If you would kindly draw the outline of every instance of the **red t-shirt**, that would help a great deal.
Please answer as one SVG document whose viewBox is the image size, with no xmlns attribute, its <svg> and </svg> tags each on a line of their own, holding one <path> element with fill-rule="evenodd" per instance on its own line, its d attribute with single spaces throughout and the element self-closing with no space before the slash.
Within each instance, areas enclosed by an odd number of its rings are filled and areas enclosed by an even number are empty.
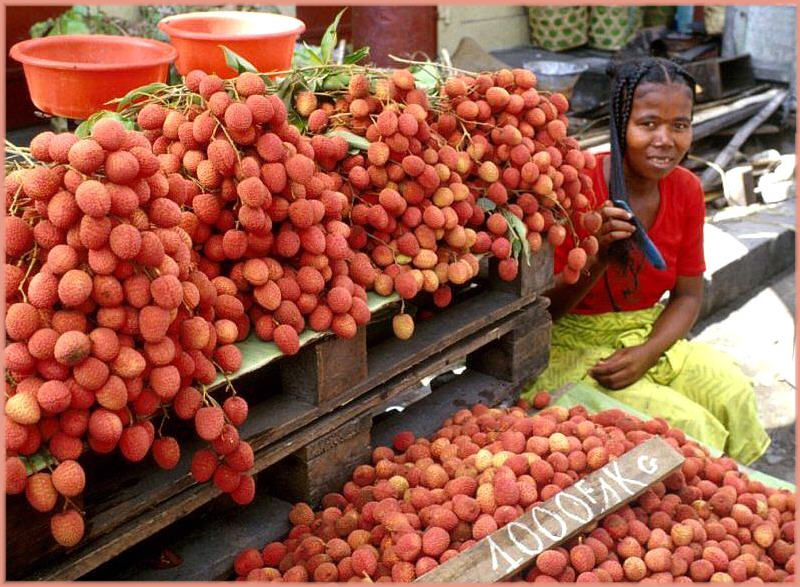
<svg viewBox="0 0 800 587">
<path fill-rule="evenodd" d="M 705 209 L 704 195 L 699 179 L 687 169 L 679 166 L 659 181 L 660 202 L 656 217 L 647 234 L 658 248 L 668 267 L 664 270 L 656 270 L 644 257 L 636 246 L 631 250 L 632 266 L 638 267 L 638 286 L 631 271 L 614 263 L 610 263 L 606 271 L 607 279 L 601 276 L 587 294 L 571 311 L 578 314 L 596 314 L 614 311 L 608 292 L 609 288 L 619 310 L 628 311 L 649 308 L 656 304 L 664 294 L 675 286 L 677 276 L 700 276 L 705 270 L 703 246 L 703 228 Z M 597 208 L 608 199 L 608 189 L 603 172 L 603 158 L 609 154 L 605 153 L 597 156 L 597 165 L 590 172 L 596 196 L 595 201 Z M 568 236 L 563 245 L 555 250 L 555 272 L 559 273 L 566 263 L 567 254 L 574 245 L 568 230 Z M 581 237 L 587 234 L 579 229 L 578 233 Z"/>
</svg>

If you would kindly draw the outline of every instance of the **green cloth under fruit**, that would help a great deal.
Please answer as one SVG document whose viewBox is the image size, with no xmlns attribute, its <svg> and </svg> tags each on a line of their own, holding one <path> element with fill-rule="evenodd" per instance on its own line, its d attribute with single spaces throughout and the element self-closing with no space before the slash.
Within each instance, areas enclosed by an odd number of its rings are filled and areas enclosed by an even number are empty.
<svg viewBox="0 0 800 587">
<path fill-rule="evenodd" d="M 607 357 L 620 348 L 638 345 L 646 341 L 664 306 L 659 305 L 644 310 L 587 315 L 567 314 L 553 324 L 549 366 L 521 396 L 529 401 L 536 391 L 542 389 L 554 390 L 566 384 L 582 381 L 634 409 L 653 417 L 662 417 L 700 442 L 724 452 L 741 463 L 749 464 L 762 455 L 769 445 L 770 440 L 758 418 L 752 383 L 729 356 L 701 342 L 679 339 L 639 381 L 618 391 L 608 390 L 591 378 L 587 371 L 600 360 Z"/>
</svg>

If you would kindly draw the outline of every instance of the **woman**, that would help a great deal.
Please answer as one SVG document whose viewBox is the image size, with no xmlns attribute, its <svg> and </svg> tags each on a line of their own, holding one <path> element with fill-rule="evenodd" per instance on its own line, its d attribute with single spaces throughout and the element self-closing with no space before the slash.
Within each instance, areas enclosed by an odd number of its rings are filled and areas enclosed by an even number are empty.
<svg viewBox="0 0 800 587">
<path fill-rule="evenodd" d="M 600 154 L 592 171 L 596 200 L 604 222 L 596 235 L 600 247 L 574 285 L 557 275 L 554 288 L 546 294 L 550 299 L 554 322 L 550 365 L 523 397 L 529 398 L 538 389 L 555 389 L 567 383 L 584 380 L 618 400 L 652 416 L 660 416 L 698 440 L 716 448 L 745 464 L 756 460 L 769 446 L 769 439 L 757 417 L 753 385 L 729 357 L 704 344 L 684 340 L 698 316 L 702 300 L 704 263 L 703 248 L 704 197 L 698 178 L 679 165 L 691 146 L 694 81 L 686 71 L 666 59 L 646 58 L 618 65 L 614 74 L 611 100 L 611 154 Z M 627 199 L 631 208 L 666 261 L 666 269 L 658 270 L 648 263 L 631 238 L 635 229 L 626 210 L 611 205 L 608 198 Z M 574 243 L 571 237 L 555 251 L 555 272 L 559 274 Z M 666 306 L 658 303 L 666 291 L 670 293 Z"/>
</svg>

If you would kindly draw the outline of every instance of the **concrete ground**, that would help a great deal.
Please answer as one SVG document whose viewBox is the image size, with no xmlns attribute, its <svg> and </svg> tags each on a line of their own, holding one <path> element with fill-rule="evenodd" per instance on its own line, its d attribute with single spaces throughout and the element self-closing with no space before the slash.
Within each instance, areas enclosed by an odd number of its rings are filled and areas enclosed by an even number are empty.
<svg viewBox="0 0 800 587">
<path fill-rule="evenodd" d="M 708 316 L 696 325 L 692 332 L 693 339 L 709 343 L 733 356 L 746 374 L 753 378 L 759 415 L 773 442 L 765 454 L 750 467 L 784 480 L 795 482 L 795 446 L 796 382 L 795 331 L 795 269 L 789 269 L 772 278 L 764 284 Z"/>
</svg>

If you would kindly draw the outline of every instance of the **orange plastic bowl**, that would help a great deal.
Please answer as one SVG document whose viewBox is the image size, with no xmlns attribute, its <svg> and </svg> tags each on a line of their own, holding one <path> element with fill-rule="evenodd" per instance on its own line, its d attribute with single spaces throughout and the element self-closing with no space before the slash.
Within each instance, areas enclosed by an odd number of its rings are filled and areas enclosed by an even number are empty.
<svg viewBox="0 0 800 587">
<path fill-rule="evenodd" d="M 59 35 L 22 41 L 11 47 L 10 56 L 22 64 L 32 102 L 42 111 L 56 116 L 83 119 L 102 109 L 114 109 L 105 102 L 123 96 L 132 89 L 155 82 L 164 82 L 167 78 L 169 65 L 177 55 L 176 49 L 167 43 L 138 37 L 103 35 Z"/>
<path fill-rule="evenodd" d="M 224 53 L 219 45 L 225 46 L 254 65 L 258 71 L 263 72 L 289 70 L 297 38 L 305 29 L 305 24 L 296 18 L 269 13 L 224 11 L 210 11 L 179 14 L 164 18 L 158 24 L 159 29 L 169 36 L 171 42 L 178 50 L 176 68 L 182 76 L 195 69 L 226 78 L 234 77 L 238 74 L 226 64 Z"/>
</svg>

